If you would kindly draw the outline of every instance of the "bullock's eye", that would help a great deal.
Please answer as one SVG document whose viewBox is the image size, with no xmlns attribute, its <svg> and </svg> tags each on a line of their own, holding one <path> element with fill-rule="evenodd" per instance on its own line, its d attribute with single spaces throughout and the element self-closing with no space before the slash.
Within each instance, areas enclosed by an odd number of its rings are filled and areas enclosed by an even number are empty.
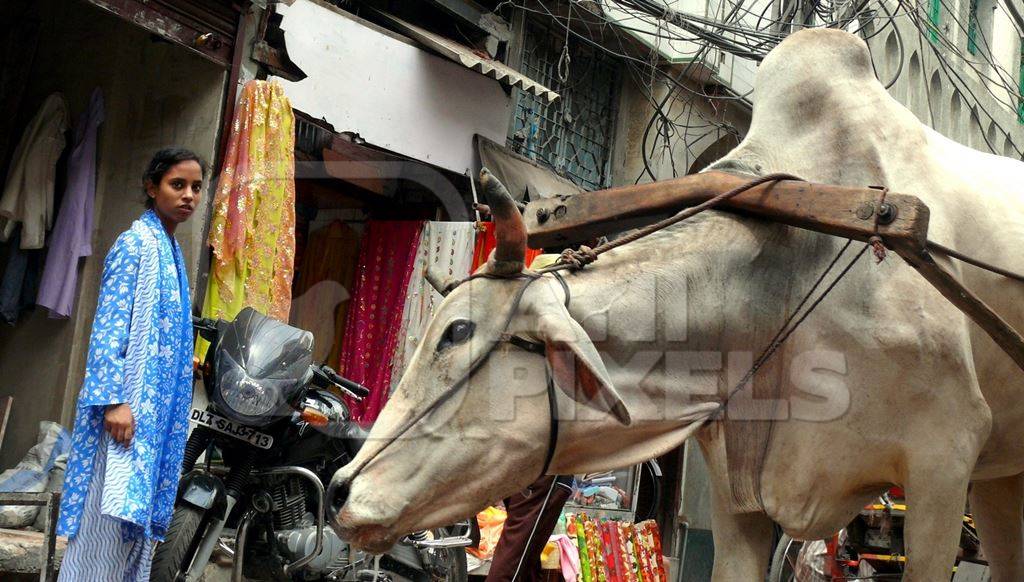
<svg viewBox="0 0 1024 582">
<path fill-rule="evenodd" d="M 444 332 L 438 346 L 438 350 L 442 350 L 449 347 L 463 343 L 472 337 L 475 327 L 473 322 L 466 320 L 457 320 L 450 323 Z"/>
</svg>

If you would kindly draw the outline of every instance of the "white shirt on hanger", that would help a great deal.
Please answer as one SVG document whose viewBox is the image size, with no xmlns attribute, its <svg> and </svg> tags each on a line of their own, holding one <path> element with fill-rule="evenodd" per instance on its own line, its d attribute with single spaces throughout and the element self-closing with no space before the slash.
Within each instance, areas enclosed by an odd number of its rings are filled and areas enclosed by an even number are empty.
<svg viewBox="0 0 1024 582">
<path fill-rule="evenodd" d="M 14 152 L 3 193 L 0 197 L 0 217 L 4 218 L 0 237 L 4 242 L 9 239 L 17 222 L 23 223 L 20 245 L 22 249 L 38 249 L 44 246 L 46 232 L 51 226 L 54 216 L 54 194 L 56 166 L 65 145 L 64 133 L 68 122 L 68 107 L 61 93 L 52 93 L 45 101 L 26 129 Z"/>
</svg>

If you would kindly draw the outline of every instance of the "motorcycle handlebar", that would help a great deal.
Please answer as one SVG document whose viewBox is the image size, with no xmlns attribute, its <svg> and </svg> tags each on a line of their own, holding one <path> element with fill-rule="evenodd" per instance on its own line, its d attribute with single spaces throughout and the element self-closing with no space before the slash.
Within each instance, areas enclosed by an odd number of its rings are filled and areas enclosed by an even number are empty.
<svg viewBox="0 0 1024 582">
<path fill-rule="evenodd" d="M 216 326 L 216 320 L 194 316 L 192 316 L 192 323 L 194 328 L 211 328 Z"/>
<path fill-rule="evenodd" d="M 318 366 L 314 366 L 314 372 L 318 372 L 324 380 L 336 386 L 351 396 L 360 400 L 369 396 L 370 390 L 362 385 L 341 376 L 326 364 Z"/>
<path fill-rule="evenodd" d="M 193 316 L 192 321 L 193 329 L 204 339 L 211 342 L 214 340 L 217 332 L 217 320 Z"/>
</svg>

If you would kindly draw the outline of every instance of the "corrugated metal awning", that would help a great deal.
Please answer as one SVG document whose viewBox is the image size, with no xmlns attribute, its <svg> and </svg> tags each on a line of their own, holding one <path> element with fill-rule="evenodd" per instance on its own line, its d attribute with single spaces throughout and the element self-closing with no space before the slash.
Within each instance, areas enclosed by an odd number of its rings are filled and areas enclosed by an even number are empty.
<svg viewBox="0 0 1024 582">
<path fill-rule="evenodd" d="M 485 55 L 479 54 L 471 48 L 390 15 L 379 13 L 392 22 L 405 34 L 431 50 L 448 59 L 496 80 L 509 87 L 517 87 L 551 103 L 560 97 L 557 93 L 504 64 Z"/>
</svg>

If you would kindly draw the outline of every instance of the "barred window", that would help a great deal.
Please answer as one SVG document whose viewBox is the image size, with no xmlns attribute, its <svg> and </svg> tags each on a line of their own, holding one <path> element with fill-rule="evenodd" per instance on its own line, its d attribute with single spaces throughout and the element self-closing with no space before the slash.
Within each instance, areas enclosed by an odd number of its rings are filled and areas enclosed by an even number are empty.
<svg viewBox="0 0 1024 582">
<path fill-rule="evenodd" d="M 521 72 L 560 94 L 561 98 L 552 103 L 520 90 L 508 139 L 509 146 L 515 151 L 550 167 L 586 190 L 601 189 L 610 186 L 610 161 L 613 142 L 619 80 L 618 63 L 604 51 L 596 50 L 585 42 L 570 36 L 566 45 L 566 30 L 527 18 L 524 33 Z"/>
</svg>

